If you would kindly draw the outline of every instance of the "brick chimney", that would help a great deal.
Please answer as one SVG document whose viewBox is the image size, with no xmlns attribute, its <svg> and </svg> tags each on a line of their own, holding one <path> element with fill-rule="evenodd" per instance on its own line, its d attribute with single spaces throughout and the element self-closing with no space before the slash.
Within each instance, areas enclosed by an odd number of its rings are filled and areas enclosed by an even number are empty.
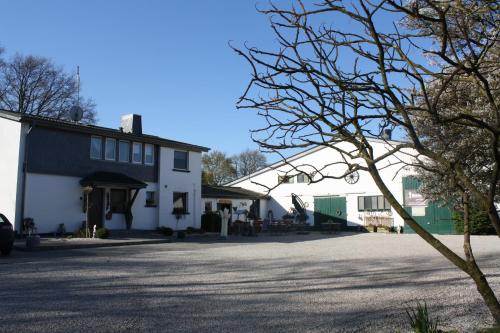
<svg viewBox="0 0 500 333">
<path fill-rule="evenodd" d="M 123 115 L 121 119 L 121 127 L 124 133 L 131 133 L 137 135 L 142 135 L 142 119 L 141 115 L 133 114 L 129 114 L 127 115 Z"/>
</svg>

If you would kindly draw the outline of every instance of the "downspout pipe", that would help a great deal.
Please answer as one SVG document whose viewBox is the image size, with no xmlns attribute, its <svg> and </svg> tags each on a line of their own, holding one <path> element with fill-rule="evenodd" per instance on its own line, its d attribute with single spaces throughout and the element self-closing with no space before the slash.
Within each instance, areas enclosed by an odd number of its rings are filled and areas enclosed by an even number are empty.
<svg viewBox="0 0 500 333">
<path fill-rule="evenodd" d="M 25 205 L 26 199 L 27 177 L 28 163 L 29 143 L 30 133 L 35 126 L 35 122 L 31 122 L 29 128 L 26 132 L 25 137 L 23 164 L 22 184 L 21 203 L 21 218 L 19 228 L 18 230 L 22 230 L 22 224 L 25 218 Z"/>
</svg>

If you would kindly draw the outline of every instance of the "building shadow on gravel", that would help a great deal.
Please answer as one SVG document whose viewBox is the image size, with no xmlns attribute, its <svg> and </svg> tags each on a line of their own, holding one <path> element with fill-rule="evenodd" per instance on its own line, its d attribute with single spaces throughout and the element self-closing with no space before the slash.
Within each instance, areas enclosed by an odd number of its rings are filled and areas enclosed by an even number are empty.
<svg viewBox="0 0 500 333">
<path fill-rule="evenodd" d="M 127 257 L 114 256 L 109 252 L 96 258 L 81 250 L 81 255 L 69 256 L 58 252 L 49 258 L 3 266 L 0 272 L 2 283 L 0 310 L 2 314 L 1 332 L 28 332 L 32 331 L 71 332 L 167 331 L 175 332 L 270 332 L 393 331 L 404 326 L 405 308 L 417 300 L 426 301 L 432 313 L 440 316 L 444 325 L 465 331 L 478 326 L 487 326 L 490 322 L 488 312 L 467 276 L 438 258 L 413 257 L 395 261 L 390 258 L 313 260 L 297 259 L 287 261 L 282 258 L 262 258 L 255 260 L 229 261 L 225 258 L 188 258 L 183 252 L 147 260 L 140 254 Z M 497 255 L 482 256 L 482 264 L 486 270 L 497 269 Z M 499 274 L 489 274 L 489 278 L 498 290 Z"/>
</svg>

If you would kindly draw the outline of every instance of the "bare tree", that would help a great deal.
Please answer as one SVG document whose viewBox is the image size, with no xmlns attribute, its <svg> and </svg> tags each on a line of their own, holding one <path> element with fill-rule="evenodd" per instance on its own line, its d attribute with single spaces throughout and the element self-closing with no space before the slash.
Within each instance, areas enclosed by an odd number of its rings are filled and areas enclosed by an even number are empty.
<svg viewBox="0 0 500 333">
<path fill-rule="evenodd" d="M 236 168 L 237 177 L 241 177 L 249 175 L 253 173 L 266 166 L 267 160 L 265 155 L 258 150 L 252 150 L 248 149 L 232 157 L 232 159 Z"/>
<path fill-rule="evenodd" d="M 55 66 L 49 59 L 30 55 L 26 56 L 17 54 L 11 60 L 0 63 L 0 108 L 22 113 L 65 120 L 69 119 L 69 110 L 77 103 L 78 95 L 77 81 L 75 75 L 65 73 L 62 68 Z M 79 104 L 84 112 L 83 123 L 95 123 L 96 119 L 95 103 L 90 99 L 79 98 Z"/>
<path fill-rule="evenodd" d="M 340 179 L 357 170 L 367 171 L 393 208 L 415 232 L 456 266 L 472 278 L 497 324 L 500 324 L 500 304 L 471 253 L 473 249 L 466 249 L 464 258 L 451 250 L 423 228 L 409 215 L 386 186 L 379 172 L 390 159 L 411 149 L 417 160 L 427 159 L 438 163 L 476 197 L 487 210 L 492 224 L 500 236 L 500 224 L 494 201 L 500 168 L 499 136 L 500 132 L 500 116 L 497 80 L 500 71 L 498 58 L 499 16 L 498 4 L 487 1 L 384 0 L 377 2 L 365 0 L 340 1 L 324 0 L 314 4 L 306 4 L 298 0 L 287 6 L 279 7 L 274 4 L 260 12 L 270 16 L 271 25 L 280 47 L 276 50 L 264 50 L 254 47 L 234 50 L 248 61 L 252 69 L 252 78 L 238 104 L 239 108 L 257 109 L 268 125 L 252 132 L 253 139 L 263 148 L 278 151 L 293 148 L 306 148 L 321 145 L 330 147 L 339 153 L 346 168 L 342 174 L 334 175 L 323 172 L 324 167 L 310 166 L 317 169 L 313 183 L 328 178 Z M 426 118 L 436 124 L 458 124 L 474 131 L 486 131 L 484 139 L 492 157 L 489 180 L 485 187 L 476 183 L 463 169 L 462 165 L 452 163 L 420 138 L 416 118 Z M 442 93 L 457 82 L 471 83 L 482 97 L 493 118 L 486 120 L 474 113 L 461 112 L 443 113 L 440 104 Z M 407 138 L 406 142 L 387 142 L 387 151 L 377 153 L 368 138 L 378 137 L 388 128 L 403 132 Z M 293 172 L 301 172 L 296 165 Z M 428 93 L 431 86 L 435 93 Z"/>
<path fill-rule="evenodd" d="M 202 155 L 202 183 L 210 185 L 222 185 L 232 180 L 236 177 L 236 171 L 234 167 L 233 163 L 231 159 L 227 157 L 225 153 L 215 150 Z"/>
</svg>

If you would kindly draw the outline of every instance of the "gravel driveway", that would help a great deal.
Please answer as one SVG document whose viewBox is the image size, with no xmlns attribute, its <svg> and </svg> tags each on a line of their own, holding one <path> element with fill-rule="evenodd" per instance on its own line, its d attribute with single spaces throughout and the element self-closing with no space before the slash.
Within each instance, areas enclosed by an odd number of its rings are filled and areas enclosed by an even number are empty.
<svg viewBox="0 0 500 333">
<path fill-rule="evenodd" d="M 415 235 L 359 234 L 345 233 L 333 236 L 317 235 L 263 236 L 255 238 L 243 238 L 227 243 L 189 242 L 155 245 L 31 253 L 15 253 L 9 258 L 0 258 L 0 332 L 7 332 L 334 332 L 393 332 L 399 328 L 405 332 L 405 306 L 417 300 L 426 301 L 432 314 L 440 317 L 443 328 L 453 328 L 470 333 L 474 328 L 492 326 L 492 320 L 472 282 Z M 496 237 L 472 237 L 475 254 L 496 293 L 500 295 L 500 240 Z M 441 240 L 460 253 L 462 244 L 460 236 L 440 236 Z"/>
</svg>

